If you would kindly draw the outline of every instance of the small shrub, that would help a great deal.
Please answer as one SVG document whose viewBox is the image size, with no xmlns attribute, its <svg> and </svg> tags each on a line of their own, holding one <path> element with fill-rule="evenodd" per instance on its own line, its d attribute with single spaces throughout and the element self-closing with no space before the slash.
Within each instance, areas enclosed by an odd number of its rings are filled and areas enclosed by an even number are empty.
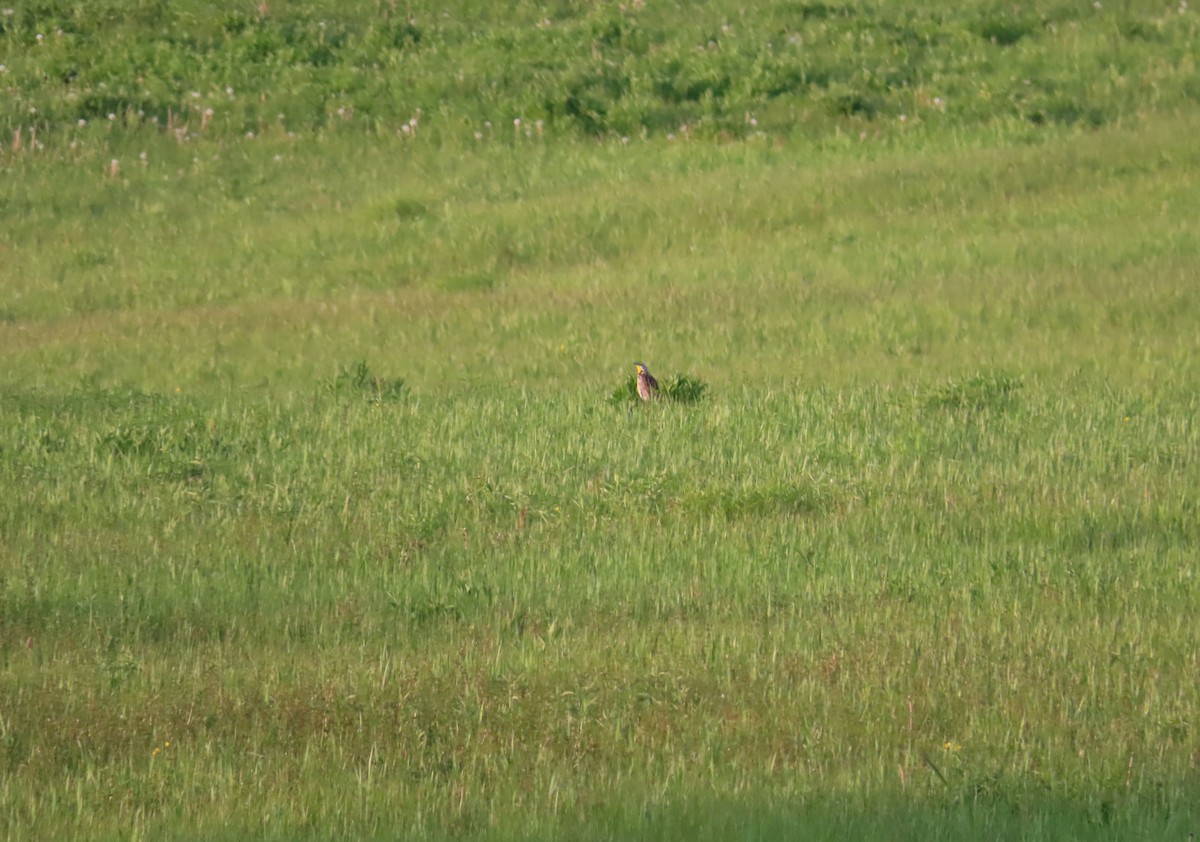
<svg viewBox="0 0 1200 842">
<path fill-rule="evenodd" d="M 631 374 L 612 392 L 609 398 L 609 402 L 615 405 L 619 405 L 638 400 L 636 385 L 636 374 Z"/>
<path fill-rule="evenodd" d="M 708 384 L 698 379 L 681 374 L 677 374 L 672 377 L 659 379 L 659 399 L 677 403 L 695 403 L 701 400 L 708 389 Z M 631 374 L 610 395 L 609 402 L 616 405 L 640 401 L 637 393 L 636 374 Z"/>
<path fill-rule="evenodd" d="M 397 378 L 384 378 L 371 373 L 366 361 L 361 361 L 351 366 L 342 366 L 336 375 L 326 380 L 324 389 L 338 397 L 361 395 L 371 402 L 392 402 L 400 399 L 404 392 L 404 380 Z"/>
<path fill-rule="evenodd" d="M 1069 126 L 1082 125 L 1098 128 L 1112 121 L 1115 117 L 1110 113 L 1111 107 L 1078 102 L 1067 97 L 1051 97 L 1030 107 L 1024 112 L 1027 120 L 1034 125 L 1056 124 Z"/>
<path fill-rule="evenodd" d="M 832 501 L 827 491 L 819 486 L 799 484 L 795 485 L 776 484 L 759 487 L 747 488 L 711 487 L 686 499 L 686 505 L 707 516 L 718 515 L 729 520 L 800 516 L 816 514 L 830 508 Z"/>
<path fill-rule="evenodd" d="M 1015 394 L 1022 386 L 1020 380 L 999 372 L 976 374 L 961 380 L 953 380 L 935 389 L 925 400 L 927 408 L 976 411 L 987 409 L 1006 409 L 1014 403 Z"/>
<path fill-rule="evenodd" d="M 832 90 L 830 96 L 826 102 L 828 111 L 833 117 L 857 117 L 872 119 L 879 113 L 882 104 L 880 99 L 868 93 L 839 85 Z"/>
<path fill-rule="evenodd" d="M 1035 31 L 1035 23 L 1029 20 L 999 16 L 979 22 L 977 32 L 982 38 L 999 46 L 1012 46 Z"/>
<path fill-rule="evenodd" d="M 661 382 L 660 389 L 664 397 L 674 402 L 683 403 L 695 403 L 701 400 L 707 390 L 708 385 L 699 379 L 680 374 Z"/>
</svg>

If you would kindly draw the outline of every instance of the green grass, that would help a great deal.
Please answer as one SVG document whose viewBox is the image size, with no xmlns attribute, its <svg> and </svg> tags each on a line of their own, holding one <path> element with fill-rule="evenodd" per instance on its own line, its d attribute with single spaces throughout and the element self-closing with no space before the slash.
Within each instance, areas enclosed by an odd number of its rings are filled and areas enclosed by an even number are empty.
<svg viewBox="0 0 1200 842">
<path fill-rule="evenodd" d="M 912 2 L 779 2 L 749 9 L 720 0 L 695 3 L 501 3 L 482 10 L 478 3 L 274 2 L 261 15 L 248 3 L 222 9 L 206 2 L 39 0 L 18 5 L 0 21 L 0 36 L 12 52 L 2 78 L 13 93 L 0 108 L 0 128 L 66 126 L 84 136 L 153 122 L 183 136 L 347 129 L 389 136 L 492 137 L 572 133 L 635 136 L 673 133 L 734 136 L 761 130 L 816 137 L 835 127 L 911 118 L 950 128 L 1017 121 L 1034 126 L 1100 126 L 1133 118 L 1152 108 L 1194 106 L 1200 94 L 1195 75 L 1196 16 L 1184 4 L 1127 0 L 1106 4 L 1056 0 L 1030 8 L 977 0 L 952 5 Z"/>
<path fill-rule="evenodd" d="M 107 835 L 144 821 L 148 832 L 250 832 L 268 835 L 575 834 L 578 821 L 600 834 L 690 835 L 691 823 L 746 833 L 813 817 L 833 834 L 910 823 L 912 838 L 1009 831 L 1154 836 L 1191 816 L 1195 648 L 1196 398 L 1178 392 L 1133 410 L 1128 395 L 1052 394 L 1026 387 L 1005 399 L 946 408 L 944 385 L 915 394 L 877 389 L 815 389 L 802 396 L 747 395 L 632 414 L 578 397 L 533 398 L 518 391 L 392 403 L 323 394 L 289 407 L 103 392 L 6 397 L 5 638 L 6 821 L 41 833 Z M 706 819 L 680 806 L 698 800 Z"/>
<path fill-rule="evenodd" d="M 186 3 L 46 3 L 1 14 L 0 127 L 22 139 L 0 150 L 0 822 L 5 838 L 822 839 L 1186 839 L 1196 830 L 1200 491 L 1198 238 L 1200 156 L 1194 75 L 1195 12 L 1173 6 L 824 4 L 507 6 L 468 26 L 469 5 L 392 10 L 390 5 L 272 4 L 268 16 Z M 644 360 L 679 401 L 627 402 L 632 360 Z M 416 133 L 395 128 L 422 108 Z"/>
</svg>

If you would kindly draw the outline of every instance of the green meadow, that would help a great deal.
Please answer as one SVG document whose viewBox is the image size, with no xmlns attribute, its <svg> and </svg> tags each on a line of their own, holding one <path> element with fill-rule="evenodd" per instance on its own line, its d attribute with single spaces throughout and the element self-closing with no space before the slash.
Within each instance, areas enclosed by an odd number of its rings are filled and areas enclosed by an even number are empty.
<svg viewBox="0 0 1200 842">
<path fill-rule="evenodd" d="M 0 835 L 7 839 L 589 839 L 1188 840 L 1200 827 L 1200 228 L 1200 11 L 1183 2 L 711 2 L 397 3 L 20 0 L 0 13 Z M 635 359 L 691 400 L 627 401 Z"/>
</svg>

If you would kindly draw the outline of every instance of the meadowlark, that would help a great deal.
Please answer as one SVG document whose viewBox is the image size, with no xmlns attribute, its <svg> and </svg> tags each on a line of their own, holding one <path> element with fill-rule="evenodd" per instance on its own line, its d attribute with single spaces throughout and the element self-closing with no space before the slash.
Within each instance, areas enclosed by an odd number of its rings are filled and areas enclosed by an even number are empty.
<svg viewBox="0 0 1200 842">
<path fill-rule="evenodd" d="M 642 401 L 648 401 L 658 396 L 658 382 L 650 373 L 647 368 L 643 363 L 635 363 L 637 374 L 636 382 L 638 395 Z"/>
</svg>

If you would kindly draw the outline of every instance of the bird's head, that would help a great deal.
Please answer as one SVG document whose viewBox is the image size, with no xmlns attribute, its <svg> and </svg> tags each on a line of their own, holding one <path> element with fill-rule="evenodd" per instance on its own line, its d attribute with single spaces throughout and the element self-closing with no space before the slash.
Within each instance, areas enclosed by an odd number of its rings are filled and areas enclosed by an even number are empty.
<svg viewBox="0 0 1200 842">
<path fill-rule="evenodd" d="M 637 374 L 649 373 L 646 367 L 643 363 L 638 362 L 634 364 Z"/>
</svg>

